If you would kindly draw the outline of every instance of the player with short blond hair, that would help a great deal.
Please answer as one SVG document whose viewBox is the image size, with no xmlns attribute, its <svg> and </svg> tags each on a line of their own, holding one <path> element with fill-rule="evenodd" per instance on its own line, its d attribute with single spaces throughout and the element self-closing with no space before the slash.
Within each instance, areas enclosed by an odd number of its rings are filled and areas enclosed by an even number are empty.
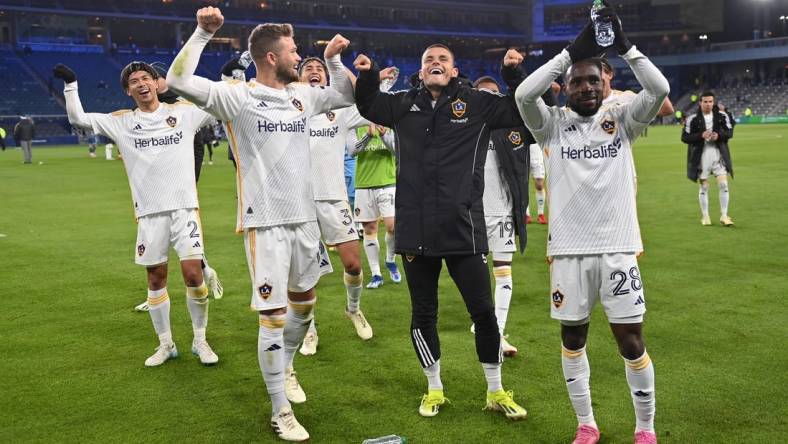
<svg viewBox="0 0 788 444">
<path fill-rule="evenodd" d="M 305 441 L 310 435 L 296 420 L 285 389 L 285 370 L 290 367 L 296 350 L 303 339 L 312 318 L 316 298 L 314 289 L 319 277 L 319 235 L 311 176 L 309 141 L 310 117 L 353 104 L 352 86 L 341 62 L 340 53 L 350 42 L 337 34 L 326 47 L 324 55 L 333 81 L 329 88 L 313 87 L 299 83 L 296 68 L 301 59 L 289 25 L 263 24 L 253 30 L 249 39 L 249 47 L 258 74 L 251 82 L 215 82 L 194 75 L 202 50 L 225 21 L 218 7 L 205 7 L 196 12 L 198 27 L 176 57 L 167 75 L 167 83 L 173 90 L 202 107 L 225 124 L 237 164 L 238 211 L 237 230 L 244 233 L 247 260 L 253 287 L 251 305 L 259 313 L 258 360 L 272 403 L 271 427 L 282 440 Z"/>
</svg>

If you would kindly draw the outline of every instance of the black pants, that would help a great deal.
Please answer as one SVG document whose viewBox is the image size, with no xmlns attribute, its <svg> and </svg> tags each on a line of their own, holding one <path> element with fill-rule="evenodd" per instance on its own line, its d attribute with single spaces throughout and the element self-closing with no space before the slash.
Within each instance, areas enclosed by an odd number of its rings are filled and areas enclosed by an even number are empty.
<svg viewBox="0 0 788 444">
<path fill-rule="evenodd" d="M 212 142 L 206 142 L 204 145 L 205 149 L 207 149 L 209 154 L 209 161 L 212 161 L 213 153 L 213 146 Z"/>
<path fill-rule="evenodd" d="M 199 181 L 201 169 L 204 157 L 204 145 L 200 140 L 199 142 L 195 142 L 194 147 L 195 171 L 195 175 L 196 181 Z"/>
<path fill-rule="evenodd" d="M 503 361 L 500 352 L 500 337 L 491 294 L 489 273 L 485 256 L 480 254 L 472 255 L 439 257 L 411 256 L 403 256 L 403 263 L 412 305 L 411 339 L 422 367 L 428 367 L 440 358 L 441 354 L 437 326 L 438 302 L 438 281 L 444 259 L 451 277 L 460 292 L 472 321 L 475 325 L 475 342 L 478 359 L 483 363 L 499 363 Z"/>
</svg>

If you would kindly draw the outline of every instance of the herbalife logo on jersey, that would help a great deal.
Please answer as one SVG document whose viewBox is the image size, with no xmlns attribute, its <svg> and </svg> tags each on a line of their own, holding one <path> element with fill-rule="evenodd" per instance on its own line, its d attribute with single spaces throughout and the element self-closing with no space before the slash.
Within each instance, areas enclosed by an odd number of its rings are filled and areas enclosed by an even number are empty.
<svg viewBox="0 0 788 444">
<path fill-rule="evenodd" d="M 334 127 L 323 128 L 316 130 L 310 128 L 310 137 L 328 137 L 333 138 L 337 135 L 339 130 L 338 126 L 332 126 Z"/>
<path fill-rule="evenodd" d="M 135 148 L 140 149 L 150 148 L 155 147 L 159 147 L 171 145 L 176 145 L 180 143 L 183 136 L 181 131 L 176 132 L 176 133 L 161 137 L 154 137 L 142 139 L 134 139 L 134 144 Z"/>
<path fill-rule="evenodd" d="M 621 141 L 620 137 L 616 137 L 610 144 L 604 145 L 604 144 L 594 148 L 586 146 L 580 149 L 577 149 L 569 147 L 561 147 L 561 158 L 574 160 L 577 159 L 595 159 L 616 158 L 621 148 Z"/>
<path fill-rule="evenodd" d="M 258 120 L 258 132 L 279 132 L 302 133 L 306 132 L 306 117 L 294 121 L 288 122 L 281 121 L 277 122 L 263 121 Z"/>
</svg>

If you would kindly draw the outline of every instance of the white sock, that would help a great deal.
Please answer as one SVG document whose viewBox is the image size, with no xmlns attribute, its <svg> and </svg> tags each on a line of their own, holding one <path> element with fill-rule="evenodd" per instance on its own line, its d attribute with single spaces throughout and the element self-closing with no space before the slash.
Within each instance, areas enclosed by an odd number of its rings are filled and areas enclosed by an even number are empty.
<svg viewBox="0 0 788 444">
<path fill-rule="evenodd" d="M 281 408 L 291 406 L 285 395 L 285 373 L 283 339 L 283 331 L 285 323 L 285 315 L 260 315 L 259 319 L 258 348 L 258 360 L 265 384 L 272 403 L 272 414 L 277 414 Z"/>
<path fill-rule="evenodd" d="M 537 212 L 539 215 L 544 214 L 545 200 L 545 190 L 543 189 L 541 190 L 536 190 L 535 193 L 536 198 L 537 202 Z"/>
<path fill-rule="evenodd" d="M 317 335 L 314 313 L 313 314 L 313 318 L 310 323 L 308 330 L 308 333 L 312 333 L 316 335 Z"/>
<path fill-rule="evenodd" d="M 587 357 L 585 347 L 579 350 L 573 351 L 562 347 L 562 364 L 563 372 L 569 396 L 577 417 L 579 424 L 586 425 L 590 425 L 597 428 L 594 418 L 591 400 L 590 383 L 590 368 Z"/>
<path fill-rule="evenodd" d="M 647 352 L 645 352 L 641 357 L 634 360 L 630 360 L 624 359 L 625 362 L 626 378 L 629 385 L 634 407 L 636 419 L 636 432 L 641 431 L 654 431 L 655 401 L 655 377 L 653 365 Z"/>
<path fill-rule="evenodd" d="M 313 317 L 313 311 L 317 297 L 307 301 L 288 301 L 288 307 L 286 315 L 286 322 L 284 328 L 284 343 L 285 365 L 291 368 L 296 351 L 302 343 Z"/>
<path fill-rule="evenodd" d="M 204 282 L 199 287 L 187 287 L 187 306 L 191 317 L 194 334 L 194 338 L 196 342 L 205 341 L 205 333 L 208 321 L 208 308 L 209 304 L 208 297 L 208 289 Z"/>
<path fill-rule="evenodd" d="M 427 377 L 428 381 L 428 390 L 443 390 L 442 382 L 440 376 L 440 358 L 431 365 L 423 369 L 424 373 Z"/>
<path fill-rule="evenodd" d="M 525 215 L 530 217 L 531 213 L 530 212 L 530 204 L 526 207 L 525 214 Z"/>
<path fill-rule="evenodd" d="M 701 184 L 699 191 L 699 201 L 702 214 L 703 217 L 709 217 L 708 205 L 709 207 L 708 198 L 708 188 L 709 188 L 708 184 Z"/>
<path fill-rule="evenodd" d="M 347 311 L 351 313 L 355 313 L 359 310 L 361 293 L 363 286 L 363 271 L 358 275 L 352 275 L 344 271 L 344 282 L 347 294 Z"/>
<path fill-rule="evenodd" d="M 371 273 L 374 276 L 382 276 L 381 274 L 379 262 L 379 247 L 377 235 L 369 236 L 366 234 L 364 234 L 364 247 L 367 257 Z"/>
<path fill-rule="evenodd" d="M 495 314 L 497 319 L 500 334 L 503 335 L 508 315 L 509 307 L 512 295 L 512 277 L 511 266 L 497 266 L 493 268 L 493 272 L 495 279 L 495 291 L 494 295 L 495 305 Z"/>
<path fill-rule="evenodd" d="M 719 187 L 719 193 L 720 211 L 722 217 L 727 216 L 728 212 L 729 200 L 729 188 L 727 182 L 718 183 Z"/>
<path fill-rule="evenodd" d="M 482 365 L 487 383 L 488 387 L 488 392 L 495 392 L 502 389 L 501 368 L 501 363 L 490 364 L 492 363 L 482 363 Z"/>
<path fill-rule="evenodd" d="M 148 290 L 148 296 L 147 300 L 149 307 L 149 313 L 156 333 L 159 339 L 161 345 L 169 344 L 173 344 L 170 325 L 170 301 L 166 287 L 159 290 Z"/>
<path fill-rule="evenodd" d="M 385 236 L 386 252 L 386 262 L 390 263 L 395 261 L 395 235 L 392 233 L 386 232 Z"/>
</svg>

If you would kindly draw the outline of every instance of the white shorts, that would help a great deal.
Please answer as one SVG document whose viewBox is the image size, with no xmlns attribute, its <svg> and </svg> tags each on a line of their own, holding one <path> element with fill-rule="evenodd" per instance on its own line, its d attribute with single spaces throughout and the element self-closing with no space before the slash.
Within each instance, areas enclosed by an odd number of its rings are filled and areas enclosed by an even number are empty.
<svg viewBox="0 0 788 444">
<path fill-rule="evenodd" d="M 355 189 L 355 219 L 359 222 L 374 222 L 381 218 L 395 217 L 395 193 L 396 187 L 392 185 L 387 187 L 380 188 L 360 189 Z"/>
<path fill-rule="evenodd" d="M 198 209 L 192 208 L 167 211 L 143 216 L 138 219 L 138 227 L 135 257 L 135 263 L 145 266 L 152 266 L 167 263 L 170 245 L 172 245 L 181 261 L 193 259 L 202 259 L 204 252 L 204 241 Z"/>
<path fill-rule="evenodd" d="M 515 242 L 515 228 L 511 215 L 504 216 L 485 216 L 487 230 L 488 246 L 490 252 L 503 253 L 511 253 L 516 251 Z"/>
<path fill-rule="evenodd" d="M 718 176 L 727 175 L 727 171 L 718 149 L 714 148 L 704 148 L 701 159 L 700 172 L 699 178 L 703 180 L 708 179 L 709 175 Z"/>
<path fill-rule="evenodd" d="M 276 309 L 286 307 L 288 302 L 288 291 L 297 292 L 304 292 L 314 288 L 320 275 L 319 229 L 317 223 L 313 221 L 304 223 L 261 228 L 251 228 L 244 231 L 244 242 L 252 285 L 251 308 L 257 311 Z"/>
<path fill-rule="evenodd" d="M 347 201 L 338 200 L 336 201 L 316 201 L 317 218 L 322 237 L 327 245 L 335 245 L 350 241 L 358 241 L 359 237 L 355 227 L 351 209 Z"/>
<path fill-rule="evenodd" d="M 529 148 L 530 162 L 530 170 L 531 176 L 535 179 L 545 179 L 545 171 L 544 160 L 542 151 L 541 147 L 537 144 L 531 144 Z"/>
<path fill-rule="evenodd" d="M 587 320 L 596 302 L 600 299 L 610 323 L 631 323 L 642 322 L 642 315 L 646 312 L 642 280 L 640 276 L 636 253 L 615 253 L 613 254 L 558 256 L 554 257 L 550 267 L 551 285 L 551 315 L 554 319 L 571 322 Z"/>
<path fill-rule="evenodd" d="M 328 251 L 324 243 L 321 240 L 319 243 L 319 252 L 320 256 L 319 263 L 319 276 L 321 277 L 324 275 L 329 274 L 333 272 L 333 268 L 330 260 Z"/>
</svg>

